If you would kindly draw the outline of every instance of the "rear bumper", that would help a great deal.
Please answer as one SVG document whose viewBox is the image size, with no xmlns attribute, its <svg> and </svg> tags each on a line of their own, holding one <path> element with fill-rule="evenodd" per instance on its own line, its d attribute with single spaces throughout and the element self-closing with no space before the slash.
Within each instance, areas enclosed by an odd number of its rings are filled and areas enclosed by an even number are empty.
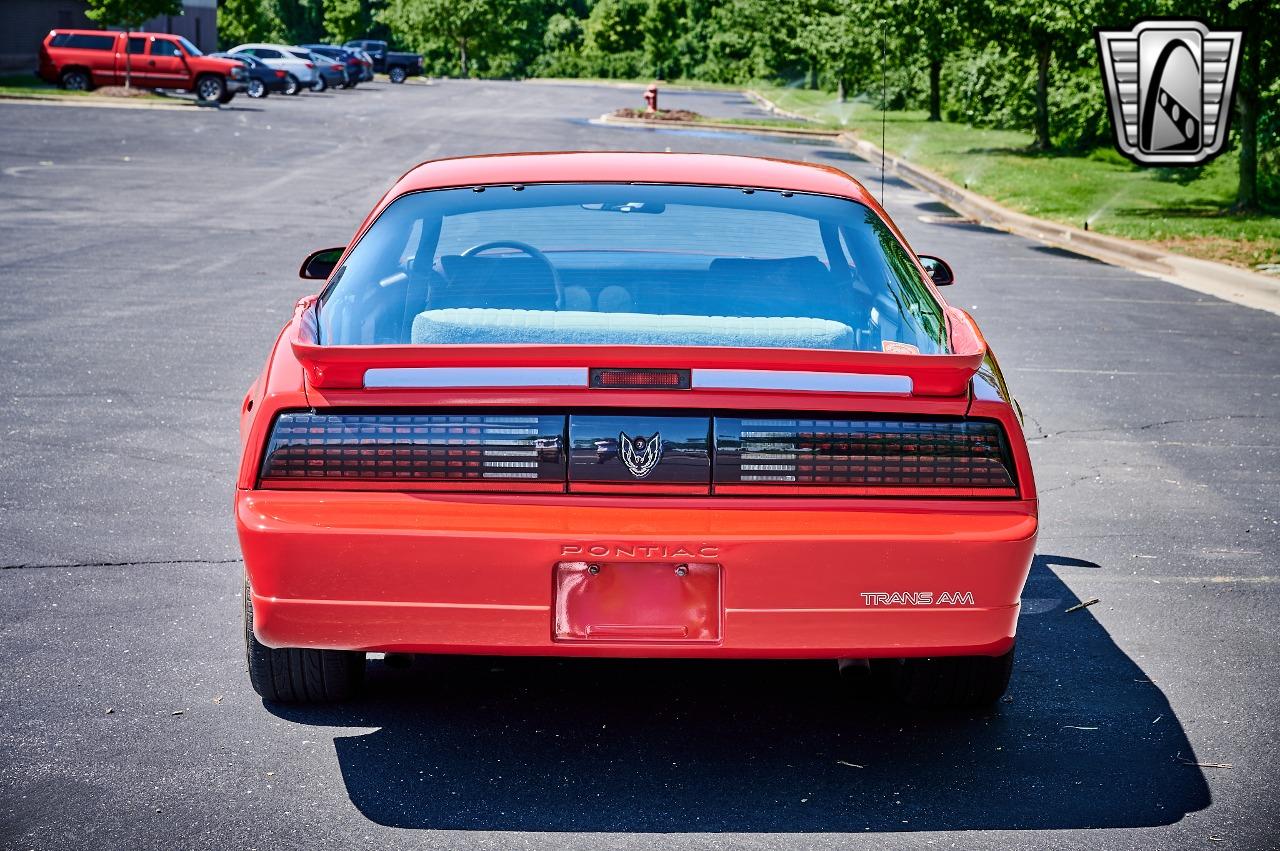
<svg viewBox="0 0 1280 851">
<path fill-rule="evenodd" d="M 256 634 L 268 646 L 511 655 L 817 658 L 1003 654 L 1013 643 L 1020 594 L 1031 562 L 1037 526 L 1035 501 L 595 497 L 424 494 L 240 490 L 236 497 L 237 526 L 253 596 Z M 607 639 L 567 642 L 553 638 L 556 564 L 597 560 L 606 564 L 712 562 L 721 565 L 721 626 L 716 641 Z"/>
</svg>

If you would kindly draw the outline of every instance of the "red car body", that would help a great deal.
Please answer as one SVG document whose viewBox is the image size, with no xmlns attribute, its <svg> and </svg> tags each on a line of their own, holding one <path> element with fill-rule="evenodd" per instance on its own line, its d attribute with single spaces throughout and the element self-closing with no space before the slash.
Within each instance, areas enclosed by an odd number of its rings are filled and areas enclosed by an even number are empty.
<svg viewBox="0 0 1280 851">
<path fill-rule="evenodd" d="M 127 66 L 131 84 L 141 88 L 186 90 L 206 94 L 200 87 L 201 80 L 217 81 L 223 98 L 243 90 L 247 81 L 241 62 L 211 57 L 192 52 L 189 43 L 177 36 L 140 32 L 129 33 L 95 30 L 60 29 L 51 31 L 42 43 L 39 51 L 37 75 L 49 82 L 79 89 L 125 84 Z M 132 49 L 126 57 L 126 40 L 132 43 Z"/>
<path fill-rule="evenodd" d="M 253 634 L 265 647 L 464 654 L 647 657 L 828 658 L 997 657 L 1009 653 L 1037 533 L 1037 498 L 1020 419 L 992 355 L 971 317 L 942 301 L 922 265 L 917 269 L 945 310 L 949 352 L 939 355 L 689 346 L 472 345 L 319 346 L 311 318 L 316 296 L 301 299 L 241 409 L 242 458 L 235 496 L 235 515 L 251 597 Z M 997 423 L 1012 466 L 1010 486 L 993 489 L 885 486 L 691 485 L 453 482 L 408 485 L 330 480 L 264 483 L 264 455 L 278 417 L 290 411 L 612 411 L 742 412 L 766 415 L 798 411 Z M 862 185 L 835 168 L 754 158 L 675 154 L 581 153 L 474 157 L 430 162 L 411 170 L 381 199 L 352 240 L 353 247 L 388 205 L 406 194 L 445 188 L 592 182 L 746 187 L 851 199 L 874 211 L 905 246 L 905 239 Z M 850 377 L 891 375 L 910 379 L 910 392 L 796 387 L 644 389 L 530 385 L 379 388 L 364 385 L 367 370 L 424 368 L 490 371 L 571 368 L 750 371 L 786 382 L 788 376 Z M 581 584 L 603 576 L 613 584 L 587 594 Z"/>
</svg>

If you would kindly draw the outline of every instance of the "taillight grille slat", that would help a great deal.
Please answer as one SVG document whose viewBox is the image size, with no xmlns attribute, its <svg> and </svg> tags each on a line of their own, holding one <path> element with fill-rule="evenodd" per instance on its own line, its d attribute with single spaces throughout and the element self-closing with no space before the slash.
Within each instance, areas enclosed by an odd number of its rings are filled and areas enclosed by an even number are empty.
<svg viewBox="0 0 1280 851">
<path fill-rule="evenodd" d="M 1012 467 L 1002 442 L 999 425 L 984 421 L 906 420 L 760 419 L 716 418 L 716 484 L 771 484 L 862 487 L 1013 489 Z"/>
<path fill-rule="evenodd" d="M 261 474 L 264 481 L 328 480 L 391 481 L 532 481 L 563 482 L 564 467 L 562 447 L 563 417 L 543 416 L 332 414 L 288 413 L 278 419 L 265 455 Z"/>
</svg>

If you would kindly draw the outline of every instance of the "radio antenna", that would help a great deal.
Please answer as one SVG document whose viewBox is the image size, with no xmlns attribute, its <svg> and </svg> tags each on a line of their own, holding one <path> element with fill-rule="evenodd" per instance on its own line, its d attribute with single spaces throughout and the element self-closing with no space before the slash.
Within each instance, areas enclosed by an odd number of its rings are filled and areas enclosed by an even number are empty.
<svg viewBox="0 0 1280 851">
<path fill-rule="evenodd" d="M 887 34 L 884 19 L 881 23 L 882 49 L 882 96 L 881 149 L 880 180 L 881 184 L 880 203 L 883 208 L 885 201 L 885 148 L 887 104 Z"/>
</svg>

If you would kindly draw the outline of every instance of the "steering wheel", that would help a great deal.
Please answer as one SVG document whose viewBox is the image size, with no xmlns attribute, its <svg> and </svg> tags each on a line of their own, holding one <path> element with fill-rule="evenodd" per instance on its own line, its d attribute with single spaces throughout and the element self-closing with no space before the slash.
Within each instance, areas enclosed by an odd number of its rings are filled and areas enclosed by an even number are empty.
<svg viewBox="0 0 1280 851">
<path fill-rule="evenodd" d="M 461 257 L 472 257 L 494 248 L 506 248 L 516 250 L 541 263 L 546 269 L 552 280 L 555 290 L 557 308 L 563 304 L 563 287 L 556 268 L 542 251 L 532 245 L 516 240 L 495 240 L 475 245 L 461 252 Z"/>
</svg>

